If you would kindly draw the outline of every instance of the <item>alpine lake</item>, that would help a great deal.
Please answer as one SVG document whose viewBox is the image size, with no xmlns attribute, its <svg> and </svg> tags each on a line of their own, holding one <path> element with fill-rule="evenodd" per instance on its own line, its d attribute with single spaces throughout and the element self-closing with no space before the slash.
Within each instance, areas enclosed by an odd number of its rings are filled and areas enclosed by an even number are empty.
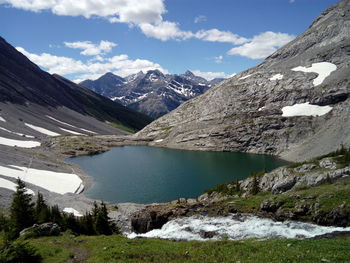
<svg viewBox="0 0 350 263">
<path fill-rule="evenodd" d="M 66 162 L 77 164 L 87 175 L 93 178 L 93 185 L 84 192 L 87 197 L 112 203 L 128 202 L 143 203 L 165 202 L 182 198 L 194 198 L 200 195 L 206 190 L 216 185 L 246 178 L 254 173 L 266 170 L 266 172 L 289 163 L 270 155 L 263 155 L 243 153 L 194 151 L 178 150 L 145 146 L 124 146 L 113 148 L 107 152 L 97 155 L 68 158 Z"/>
</svg>

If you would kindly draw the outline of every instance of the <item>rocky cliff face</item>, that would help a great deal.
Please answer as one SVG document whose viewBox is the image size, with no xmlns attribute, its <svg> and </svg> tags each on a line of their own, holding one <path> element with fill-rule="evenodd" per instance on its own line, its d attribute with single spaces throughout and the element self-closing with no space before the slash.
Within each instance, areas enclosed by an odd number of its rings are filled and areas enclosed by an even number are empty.
<svg viewBox="0 0 350 263">
<path fill-rule="evenodd" d="M 342 0 L 336 5 L 323 12 L 303 34 L 270 56 L 262 63 L 225 81 L 201 95 L 185 103 L 169 114 L 155 121 L 138 133 L 138 137 L 153 139 L 153 145 L 186 149 L 224 151 L 240 151 L 245 152 L 275 154 L 290 160 L 303 160 L 326 153 L 339 148 L 341 144 L 350 145 L 350 117 L 349 113 L 350 105 L 350 0 Z"/>
<path fill-rule="evenodd" d="M 224 79 L 214 79 L 210 81 L 194 75 L 192 72 L 188 71 L 180 75 L 165 75 L 158 70 L 150 70 L 145 74 L 141 72 L 123 78 L 112 73 L 107 73 L 95 81 L 89 80 L 85 80 L 79 84 L 90 89 L 123 105 L 143 113 L 154 118 L 160 117 L 176 108 L 182 103 L 203 93 L 208 89 L 222 81 Z"/>
</svg>

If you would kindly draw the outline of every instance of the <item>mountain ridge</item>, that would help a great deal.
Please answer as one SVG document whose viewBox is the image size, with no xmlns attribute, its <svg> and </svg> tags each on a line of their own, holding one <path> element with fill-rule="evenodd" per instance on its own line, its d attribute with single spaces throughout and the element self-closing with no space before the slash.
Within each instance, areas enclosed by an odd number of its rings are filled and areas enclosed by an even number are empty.
<svg viewBox="0 0 350 263">
<path fill-rule="evenodd" d="M 130 75 L 124 78 L 109 72 L 105 74 L 96 80 L 86 80 L 79 83 L 82 86 L 86 87 L 123 105 L 152 117 L 157 118 L 171 111 L 176 108 L 182 103 L 190 99 L 203 93 L 211 87 L 224 80 L 219 78 L 208 81 L 202 77 L 196 76 L 189 70 L 184 73 L 179 75 L 165 74 L 158 70 L 150 70 L 145 73 L 141 72 Z"/>
<path fill-rule="evenodd" d="M 350 72 L 349 62 L 350 50 L 350 0 L 342 0 L 337 4 L 323 12 L 305 32 L 289 43 L 271 55 L 258 65 L 222 82 L 202 95 L 182 104 L 179 108 L 148 125 L 135 136 L 152 140 L 152 145 L 174 148 L 197 150 L 232 151 L 237 151 L 278 155 L 289 160 L 304 160 L 336 150 L 341 144 L 350 145 L 350 135 L 347 128 L 350 124 L 349 114 Z M 321 116 L 307 116 L 308 109 L 300 116 L 283 116 L 287 106 L 296 108 L 307 107 L 307 103 L 320 107 L 327 105 L 333 109 L 328 113 Z M 314 85 L 315 79 L 323 77 L 320 85 Z M 336 70 L 326 73 L 334 66 Z"/>
</svg>

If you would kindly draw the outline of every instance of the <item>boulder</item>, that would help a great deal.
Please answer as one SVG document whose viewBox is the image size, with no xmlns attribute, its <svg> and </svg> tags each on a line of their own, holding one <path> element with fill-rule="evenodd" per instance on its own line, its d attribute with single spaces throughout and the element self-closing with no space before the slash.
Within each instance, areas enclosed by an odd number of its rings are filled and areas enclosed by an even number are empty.
<svg viewBox="0 0 350 263">
<path fill-rule="evenodd" d="M 327 169 L 331 169 L 333 170 L 337 168 L 337 164 L 334 162 L 332 158 L 323 158 L 323 159 L 319 161 L 320 168 L 321 167 Z"/>
<path fill-rule="evenodd" d="M 57 236 L 61 233 L 61 229 L 60 226 L 55 223 L 45 223 L 38 225 L 39 224 L 35 224 L 31 227 L 23 229 L 20 233 L 20 236 L 27 235 L 34 235 L 35 237 L 48 236 Z"/>
</svg>

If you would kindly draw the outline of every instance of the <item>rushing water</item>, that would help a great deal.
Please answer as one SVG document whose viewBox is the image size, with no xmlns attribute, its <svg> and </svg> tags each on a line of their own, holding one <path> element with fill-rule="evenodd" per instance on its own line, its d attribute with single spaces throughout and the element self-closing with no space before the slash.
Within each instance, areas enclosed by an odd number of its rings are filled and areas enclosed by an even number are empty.
<svg viewBox="0 0 350 263">
<path fill-rule="evenodd" d="M 198 196 L 205 190 L 219 184 L 245 178 L 254 172 L 273 169 L 286 164 L 284 161 L 272 156 L 241 153 L 188 151 L 142 146 L 113 147 L 110 151 L 98 155 L 70 158 L 66 161 L 77 164 L 89 175 L 93 178 L 95 184 L 84 193 L 90 198 L 112 202 L 130 202 L 141 203 L 164 202 L 182 197 L 191 198 Z"/>
</svg>

